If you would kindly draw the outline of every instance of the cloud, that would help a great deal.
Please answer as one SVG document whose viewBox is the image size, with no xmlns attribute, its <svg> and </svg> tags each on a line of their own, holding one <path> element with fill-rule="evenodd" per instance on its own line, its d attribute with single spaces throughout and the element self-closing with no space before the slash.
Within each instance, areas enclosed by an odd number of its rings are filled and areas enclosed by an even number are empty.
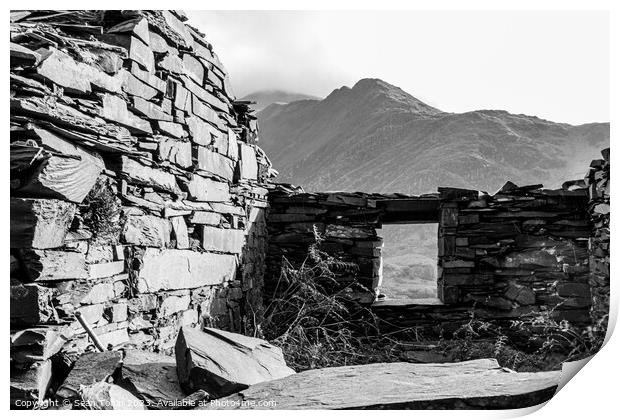
<svg viewBox="0 0 620 420">
<path fill-rule="evenodd" d="M 233 86 L 239 96 L 261 89 L 281 89 L 322 96 L 343 85 L 351 86 L 361 77 L 378 77 L 445 111 L 464 112 L 476 109 L 505 109 L 511 112 L 535 115 L 555 121 L 578 123 L 609 120 L 609 21 L 607 12 L 568 11 L 286 11 L 188 11 L 191 23 L 203 31 L 230 72 Z"/>
</svg>

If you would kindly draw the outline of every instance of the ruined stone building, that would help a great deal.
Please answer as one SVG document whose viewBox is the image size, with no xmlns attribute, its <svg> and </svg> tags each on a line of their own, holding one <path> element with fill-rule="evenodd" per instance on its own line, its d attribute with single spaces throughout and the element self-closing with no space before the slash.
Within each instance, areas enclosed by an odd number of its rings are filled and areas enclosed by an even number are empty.
<svg viewBox="0 0 620 420">
<path fill-rule="evenodd" d="M 50 377 L 55 358 L 92 350 L 94 346 L 76 315 L 80 314 L 106 348 L 129 346 L 171 354 L 180 326 L 210 326 L 242 333 L 260 318 L 262 306 L 277 280 L 284 256 L 291 262 L 301 261 L 318 234 L 324 251 L 356 266 L 351 273 L 363 287 L 353 291 L 359 301 L 371 306 L 388 328 L 415 326 L 433 331 L 449 330 L 469 317 L 472 310 L 485 319 L 506 321 L 553 309 L 553 316 L 584 326 L 607 315 L 609 291 L 609 151 L 591 165 L 585 181 L 568 182 L 558 191 L 508 183 L 495 194 L 446 187 L 422 196 L 359 193 L 308 193 L 291 186 L 271 184 L 276 173 L 260 147 L 257 122 L 249 103 L 236 101 L 225 69 L 205 35 L 185 22 L 183 13 L 163 11 L 83 11 L 53 14 L 27 12 L 11 21 L 10 74 L 11 138 L 11 233 L 10 241 L 12 382 L 32 387 L 32 378 Z M 375 302 L 382 282 L 381 240 L 375 229 L 390 223 L 438 223 L 438 299 L 406 303 Z"/>
</svg>

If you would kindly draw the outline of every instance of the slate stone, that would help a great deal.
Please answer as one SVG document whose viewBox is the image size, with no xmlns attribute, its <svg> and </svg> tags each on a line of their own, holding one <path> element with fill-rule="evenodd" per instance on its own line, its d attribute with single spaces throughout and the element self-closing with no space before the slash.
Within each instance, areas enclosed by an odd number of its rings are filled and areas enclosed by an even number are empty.
<svg viewBox="0 0 620 420">
<path fill-rule="evenodd" d="M 74 401 L 81 399 L 80 392 L 80 387 L 94 384 L 103 381 L 109 376 L 113 376 L 121 361 L 121 353 L 114 351 L 109 352 L 104 352 L 86 353 L 80 356 L 76 362 L 65 380 L 56 393 L 56 397 L 62 400 Z"/>
<path fill-rule="evenodd" d="M 182 168 L 186 169 L 192 166 L 192 150 L 191 143 L 186 141 L 179 141 L 172 139 L 165 138 L 159 142 L 158 151 L 160 159 L 168 161 L 177 165 Z"/>
<path fill-rule="evenodd" d="M 120 378 L 118 384 L 143 401 L 149 409 L 168 409 L 174 401 L 183 399 L 185 396 L 178 383 L 175 358 L 161 354 L 131 349 L 126 351 L 123 359 Z"/>
<path fill-rule="evenodd" d="M 137 161 L 122 155 L 121 160 L 121 165 L 120 172 L 131 182 L 140 185 L 149 186 L 173 193 L 177 193 L 180 191 L 174 175 L 148 166 L 143 165 Z"/>
<path fill-rule="evenodd" d="M 204 332 L 189 328 L 183 327 L 179 332 L 175 348 L 178 375 L 180 384 L 186 392 L 194 392 L 201 389 L 206 391 L 214 397 L 220 397 L 244 389 L 253 384 L 286 377 L 295 373 L 291 368 L 287 367 L 280 349 L 263 340 L 211 328 L 207 328 Z"/>
<path fill-rule="evenodd" d="M 561 371 L 530 373 L 519 373 L 501 368 L 494 359 L 482 359 L 464 362 L 416 364 L 412 363 L 383 363 L 309 370 L 280 379 L 257 384 L 230 396 L 205 405 L 202 409 L 348 409 L 509 409 L 529 407 L 545 402 L 553 396 L 560 378 Z M 266 400 L 275 401 L 271 408 L 257 402 Z"/>
<path fill-rule="evenodd" d="M 245 243 L 245 233 L 243 230 L 231 229 L 222 229 L 206 225 L 202 227 L 202 245 L 205 250 L 240 254 Z"/>
<path fill-rule="evenodd" d="M 197 168 L 210 174 L 215 175 L 227 181 L 232 181 L 234 172 L 234 164 L 232 160 L 216 152 L 210 150 L 205 147 L 199 146 L 196 148 L 197 152 Z"/>
<path fill-rule="evenodd" d="M 26 401 L 42 403 L 46 395 L 52 380 L 52 365 L 51 360 L 45 360 L 34 363 L 28 369 L 12 369 L 10 375 L 10 398 L 11 406 L 16 406 L 17 401 L 21 404 Z"/>
<path fill-rule="evenodd" d="M 56 312 L 52 304 L 53 289 L 34 284 L 23 284 L 19 282 L 11 283 L 10 290 L 10 323 L 16 325 L 29 325 L 42 324 L 53 320 L 56 316 Z"/>
<path fill-rule="evenodd" d="M 91 410 L 147 410 L 143 402 L 128 391 L 117 385 L 105 382 L 100 382 L 82 387 L 79 391 L 80 399 L 83 406 L 87 407 Z"/>
<path fill-rule="evenodd" d="M 11 197 L 10 202 L 10 248 L 35 248 L 40 249 L 57 248 L 63 245 L 64 240 L 76 210 L 76 205 L 65 201 L 50 199 L 35 199 Z"/>
<path fill-rule="evenodd" d="M 256 152 L 252 147 L 242 143 L 239 143 L 239 153 L 240 161 L 239 159 L 240 178 L 245 179 L 256 180 L 258 175 L 258 167 L 256 159 Z"/>
<path fill-rule="evenodd" d="M 123 228 L 122 234 L 124 242 L 128 244 L 160 248 L 167 246 L 170 242 L 170 225 L 167 220 L 155 216 L 147 215 L 132 215 L 127 218 Z"/>
<path fill-rule="evenodd" d="M 22 249 L 20 253 L 22 261 L 31 281 L 50 281 L 70 279 L 84 279 L 88 277 L 88 272 L 84 254 L 79 252 L 69 252 L 49 250 Z"/>
<path fill-rule="evenodd" d="M 184 217 L 182 216 L 170 217 L 170 222 L 171 224 L 173 237 L 176 242 L 176 249 L 186 249 L 190 247 L 188 232 Z"/>
<path fill-rule="evenodd" d="M 189 198 L 200 201 L 213 202 L 226 202 L 230 201 L 230 194 L 229 185 L 226 183 L 216 181 L 196 175 L 194 175 L 190 181 L 186 185 L 189 196 Z"/>
<path fill-rule="evenodd" d="M 236 257 L 232 255 L 215 254 L 206 252 L 201 253 L 187 250 L 159 250 L 149 247 L 142 258 L 142 266 L 136 273 L 137 282 L 136 286 L 139 293 L 156 292 L 162 290 L 173 290 L 188 289 L 211 285 L 221 284 L 234 279 L 236 268 Z"/>
</svg>

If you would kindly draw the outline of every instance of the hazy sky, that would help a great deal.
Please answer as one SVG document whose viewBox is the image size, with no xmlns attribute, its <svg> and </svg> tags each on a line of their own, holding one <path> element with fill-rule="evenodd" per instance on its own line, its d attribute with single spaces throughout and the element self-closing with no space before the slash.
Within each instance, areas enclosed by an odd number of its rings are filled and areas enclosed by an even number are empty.
<svg viewBox="0 0 620 420">
<path fill-rule="evenodd" d="M 239 97 L 256 90 L 281 89 L 322 96 L 343 85 L 351 86 L 361 78 L 376 77 L 400 87 L 417 98 L 445 111 L 460 112 L 482 109 L 500 109 L 573 124 L 609 121 L 609 18 L 607 12 L 561 11 L 436 11 L 189 11 L 190 22 L 205 33 L 229 72 L 234 90 Z"/>
</svg>

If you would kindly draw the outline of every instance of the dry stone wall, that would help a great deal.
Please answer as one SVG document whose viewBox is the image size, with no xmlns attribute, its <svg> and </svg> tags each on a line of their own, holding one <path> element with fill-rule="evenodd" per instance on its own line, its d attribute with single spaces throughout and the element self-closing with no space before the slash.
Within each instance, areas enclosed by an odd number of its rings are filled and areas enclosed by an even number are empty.
<svg viewBox="0 0 620 420">
<path fill-rule="evenodd" d="M 307 193 L 289 186 L 280 185 L 270 191 L 270 208 L 268 218 L 269 244 L 265 286 L 270 292 L 278 281 L 283 259 L 297 266 L 308 257 L 308 247 L 319 237 L 321 250 L 343 261 L 353 263 L 359 268 L 342 276 L 343 281 L 359 280 L 365 291 L 360 293 L 360 301 L 372 304 L 373 310 L 383 321 L 387 329 L 415 328 L 433 334 L 453 332 L 474 317 L 506 324 L 516 320 L 534 319 L 542 314 L 558 321 L 565 320 L 574 325 L 586 326 L 591 324 L 592 295 L 602 297 L 594 299 L 594 311 L 607 314 L 609 251 L 609 164 L 603 160 L 593 162 L 590 178 L 597 181 L 597 196 L 589 205 L 588 185 L 582 180 L 565 182 L 561 189 L 549 190 L 537 185 L 519 187 L 510 182 L 493 195 L 478 191 L 439 187 L 439 193 L 416 197 L 359 193 Z M 375 230 L 385 223 L 427 223 L 438 222 L 438 300 L 423 299 L 406 302 L 376 301 L 382 278 L 381 248 L 383 242 Z"/>
<path fill-rule="evenodd" d="M 592 296 L 592 318 L 602 331 L 606 331 L 609 313 L 610 281 L 610 160 L 610 148 L 602 151 L 603 159 L 595 160 L 590 164 L 590 168 L 584 179 L 589 192 L 590 202 L 588 209 L 593 228 L 589 244 L 590 266 L 590 284 Z"/>
<path fill-rule="evenodd" d="M 588 198 L 584 186 L 566 182 L 564 190 L 544 190 L 541 185 L 518 187 L 510 182 L 492 196 L 474 191 L 447 189 L 441 189 L 439 241 L 439 290 L 442 302 L 450 304 L 467 303 L 499 311 L 514 318 L 542 311 L 550 311 L 556 319 L 588 323 L 591 298 L 588 283 L 588 253 L 587 246 L 590 230 L 586 210 Z"/>
<path fill-rule="evenodd" d="M 284 260 L 296 267 L 308 259 L 309 246 L 316 243 L 319 250 L 345 263 L 342 267 L 335 267 L 334 273 L 338 281 L 343 285 L 358 283 L 357 288 L 352 294 L 360 301 L 370 303 L 375 299 L 382 281 L 382 262 L 381 255 L 383 239 L 377 235 L 376 229 L 381 226 L 381 218 L 398 213 L 392 203 L 412 203 L 425 202 L 438 203 L 436 193 L 418 197 L 399 194 L 392 195 L 338 192 L 330 193 L 306 193 L 300 188 L 282 184 L 277 184 L 271 190 L 269 196 L 270 206 L 267 219 L 268 223 L 269 243 L 267 259 L 267 272 L 265 278 L 265 298 L 272 296 L 279 279 Z"/>
<path fill-rule="evenodd" d="M 27 378 L 44 377 L 51 368 L 50 356 L 62 349 L 61 354 L 80 353 L 94 346 L 76 317 L 78 311 L 105 347 L 129 346 L 171 353 L 180 326 L 213 326 L 234 331 L 243 331 L 244 316 L 260 309 L 266 240 L 266 179 L 273 175 L 268 159 L 257 145 L 257 122 L 247 103 L 235 101 L 226 72 L 210 44 L 199 31 L 185 23 L 183 13 L 166 11 L 80 11 L 57 13 L 44 11 L 12 14 L 11 29 L 11 283 L 12 379 L 20 393 L 36 385 Z"/>
</svg>

